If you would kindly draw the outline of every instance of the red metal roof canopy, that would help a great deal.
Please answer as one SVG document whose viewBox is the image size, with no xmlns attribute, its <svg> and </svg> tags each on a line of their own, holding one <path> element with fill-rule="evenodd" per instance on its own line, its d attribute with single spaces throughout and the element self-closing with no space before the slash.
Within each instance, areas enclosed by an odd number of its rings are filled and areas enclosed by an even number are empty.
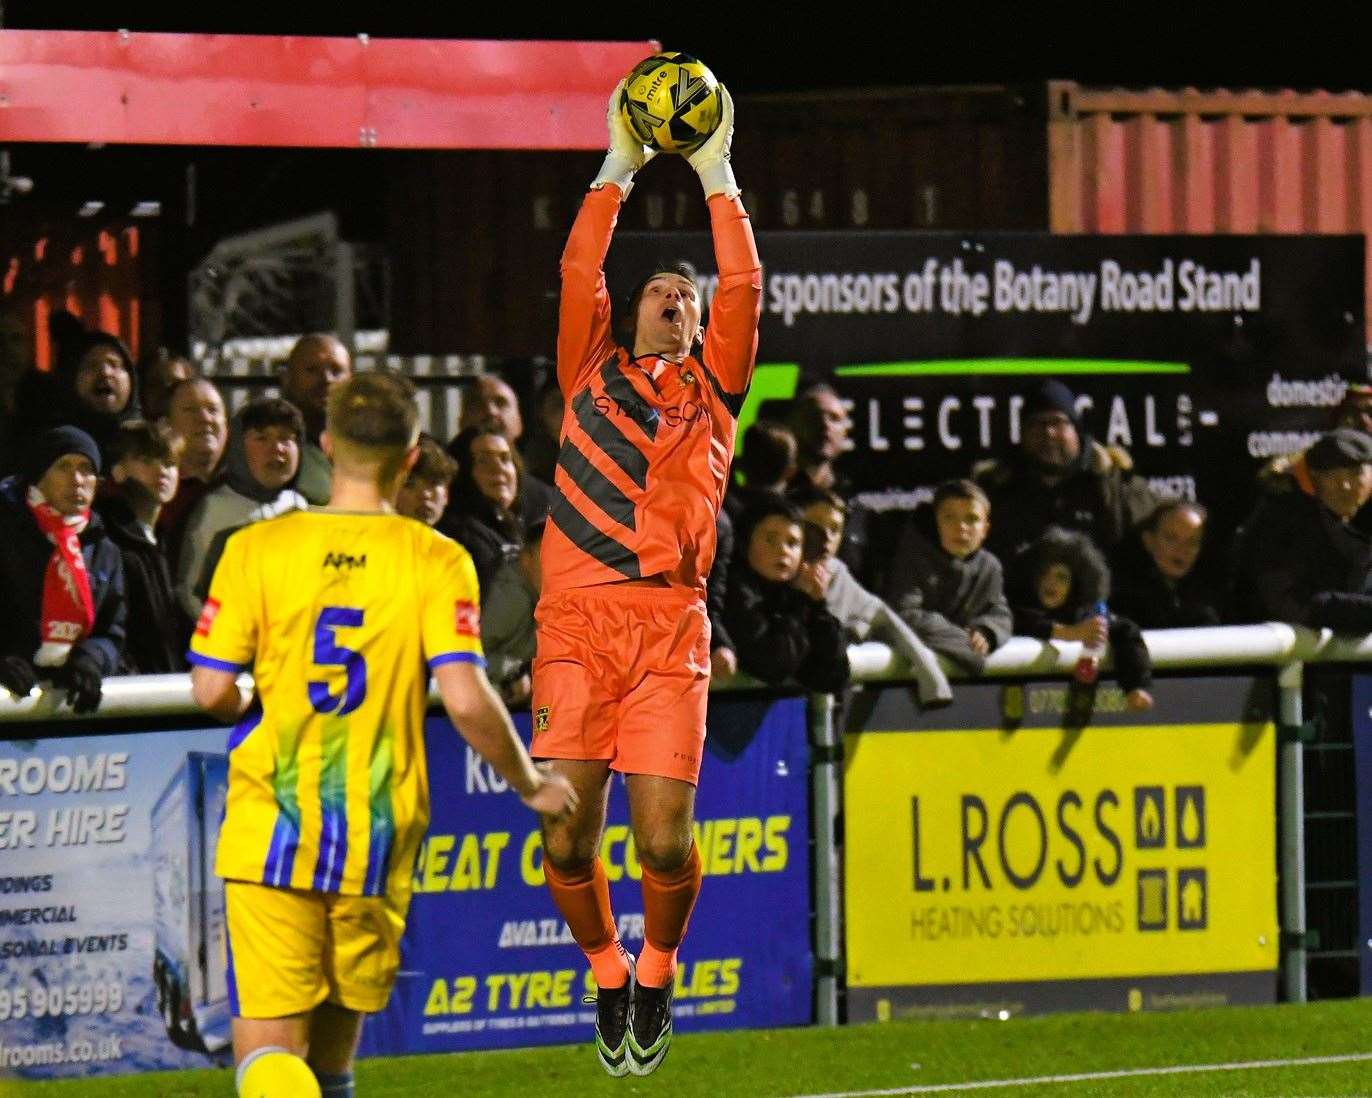
<svg viewBox="0 0 1372 1098">
<path fill-rule="evenodd" d="M 119 144 L 547 150 L 604 148 L 604 104 L 616 81 L 658 46 L 653 42 L 478 41 L 179 34 L 0 30 L 0 142 L 99 142 Z"/>
</svg>

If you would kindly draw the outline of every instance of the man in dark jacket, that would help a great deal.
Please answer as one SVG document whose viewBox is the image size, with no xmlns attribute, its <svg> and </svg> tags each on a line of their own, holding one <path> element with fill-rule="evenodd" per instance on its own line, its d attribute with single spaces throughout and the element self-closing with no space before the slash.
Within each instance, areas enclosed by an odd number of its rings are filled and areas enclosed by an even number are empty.
<svg viewBox="0 0 1372 1098">
<path fill-rule="evenodd" d="M 94 440 L 82 430 L 64 425 L 38 434 L 25 449 L 23 472 L 0 482 L 0 684 L 16 698 L 27 697 L 41 678 L 63 687 L 78 714 L 93 711 L 100 703 L 103 676 L 118 672 L 125 633 L 124 580 L 119 550 L 106 534 L 102 521 L 90 509 L 101 459 Z"/>
<path fill-rule="evenodd" d="M 1111 605 L 1117 612 L 1137 623 L 1143 629 L 1165 629 L 1219 625 L 1220 620 L 1213 585 L 1197 565 L 1204 541 L 1208 513 L 1202 505 L 1182 499 L 1161 503 L 1136 535 L 1131 535 L 1121 544 L 1111 565 L 1114 592 Z"/>
<path fill-rule="evenodd" d="M 185 656 L 192 625 L 177 602 L 165 547 L 155 534 L 159 510 L 176 495 L 179 481 L 178 465 L 185 440 L 165 425 L 136 420 L 123 423 L 111 446 L 113 464 L 108 492 L 103 491 L 96 506 L 114 543 L 120 548 L 125 575 L 128 630 L 123 669 L 130 674 L 170 673 L 187 670 Z"/>
<path fill-rule="evenodd" d="M 1088 535 L 1101 551 L 1110 552 L 1135 525 L 1150 515 L 1158 502 L 1144 480 L 1134 473 L 1132 458 L 1122 449 L 1102 445 L 1083 431 L 1074 394 L 1060 382 L 1048 379 L 1026 395 L 1022 415 L 1021 447 L 1009 457 L 979 464 L 972 475 L 988 495 L 994 520 L 987 546 L 1001 561 L 1009 561 L 1051 526 L 1080 531 Z"/>
<path fill-rule="evenodd" d="M 1236 617 L 1242 621 L 1280 621 L 1359 634 L 1372 633 L 1372 593 L 1368 593 L 1372 563 L 1372 540 L 1350 522 L 1372 495 L 1372 436 L 1350 428 L 1339 428 L 1323 436 L 1305 455 L 1315 493 L 1289 492 L 1264 498 L 1236 537 L 1235 556 L 1238 573 L 1235 591 Z"/>
<path fill-rule="evenodd" d="M 82 331 L 72 334 L 63 342 L 52 377 L 48 402 L 45 407 L 29 409 L 34 427 L 76 426 L 94 439 L 108 466 L 108 449 L 121 422 L 140 417 L 137 372 L 131 354 L 119 338 L 105 331 Z"/>
</svg>

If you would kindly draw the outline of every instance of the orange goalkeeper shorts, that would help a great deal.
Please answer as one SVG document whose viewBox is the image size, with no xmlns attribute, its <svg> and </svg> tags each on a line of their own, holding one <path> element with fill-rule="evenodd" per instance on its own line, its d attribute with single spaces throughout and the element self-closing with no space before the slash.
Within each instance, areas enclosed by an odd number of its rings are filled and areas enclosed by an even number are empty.
<svg viewBox="0 0 1372 1098">
<path fill-rule="evenodd" d="M 704 741 L 709 679 L 710 627 L 704 603 L 693 589 L 608 584 L 563 591 L 543 597 L 537 606 L 537 653 L 533 666 L 533 757 L 543 759 L 609 760 L 612 769 L 628 774 L 648 774 L 697 783 Z"/>
</svg>

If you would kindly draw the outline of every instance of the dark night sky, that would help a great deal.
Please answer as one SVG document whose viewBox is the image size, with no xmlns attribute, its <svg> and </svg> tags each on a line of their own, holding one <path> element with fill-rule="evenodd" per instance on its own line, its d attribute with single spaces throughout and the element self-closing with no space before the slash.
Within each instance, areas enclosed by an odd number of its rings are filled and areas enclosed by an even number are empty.
<svg viewBox="0 0 1372 1098">
<path fill-rule="evenodd" d="M 738 93 L 832 87 L 1025 82 L 1050 78 L 1074 79 L 1086 85 L 1372 89 L 1372 22 L 1367 15 L 1344 17 L 1330 4 L 1287 5 L 1288 20 L 1261 13 L 1260 4 L 1194 3 L 990 4 L 982 0 L 889 4 L 842 0 L 818 7 L 800 3 L 761 5 L 687 2 L 623 5 L 623 16 L 479 17 L 435 0 L 423 4 L 387 3 L 368 8 L 306 3 L 263 4 L 240 0 L 187 4 L 180 8 L 109 0 L 99 5 L 0 0 L 4 26 L 55 29 L 118 29 L 285 34 L 350 34 L 360 31 L 392 37 L 658 39 L 668 47 L 697 53 Z M 584 5 L 584 10 L 603 11 L 606 5 Z M 548 11 L 576 11 L 571 3 Z"/>
</svg>

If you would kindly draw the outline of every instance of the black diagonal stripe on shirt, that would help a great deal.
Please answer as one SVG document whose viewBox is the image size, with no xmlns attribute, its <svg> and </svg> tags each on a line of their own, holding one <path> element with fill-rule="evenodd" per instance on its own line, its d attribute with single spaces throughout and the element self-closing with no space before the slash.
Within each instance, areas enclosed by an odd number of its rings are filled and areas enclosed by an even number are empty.
<svg viewBox="0 0 1372 1098">
<path fill-rule="evenodd" d="M 634 502 L 586 458 L 570 439 L 565 439 L 560 449 L 557 462 L 568 474 L 576 485 L 607 515 L 630 530 L 636 530 L 635 507 Z"/>
<path fill-rule="evenodd" d="M 592 441 L 640 488 L 645 488 L 649 464 L 646 456 L 609 420 L 608 416 L 598 413 L 590 390 L 583 390 L 573 401 L 573 410 L 579 425 Z"/>
<path fill-rule="evenodd" d="M 635 390 L 632 384 L 619 368 L 618 359 L 614 356 L 600 370 L 605 392 L 616 404 L 621 412 L 634 421 L 650 440 L 655 440 L 660 417 L 658 411 L 646 404 Z"/>
<path fill-rule="evenodd" d="M 559 489 L 554 488 L 554 501 L 549 517 L 575 545 L 603 564 L 628 578 L 635 579 L 642 578 L 639 559 L 635 553 L 621 542 L 599 530 L 576 510 L 574 506 Z"/>
<path fill-rule="evenodd" d="M 715 392 L 732 416 L 737 420 L 747 396 L 747 390 L 739 394 L 733 394 L 726 391 L 709 367 L 702 364 L 705 375 Z"/>
</svg>

